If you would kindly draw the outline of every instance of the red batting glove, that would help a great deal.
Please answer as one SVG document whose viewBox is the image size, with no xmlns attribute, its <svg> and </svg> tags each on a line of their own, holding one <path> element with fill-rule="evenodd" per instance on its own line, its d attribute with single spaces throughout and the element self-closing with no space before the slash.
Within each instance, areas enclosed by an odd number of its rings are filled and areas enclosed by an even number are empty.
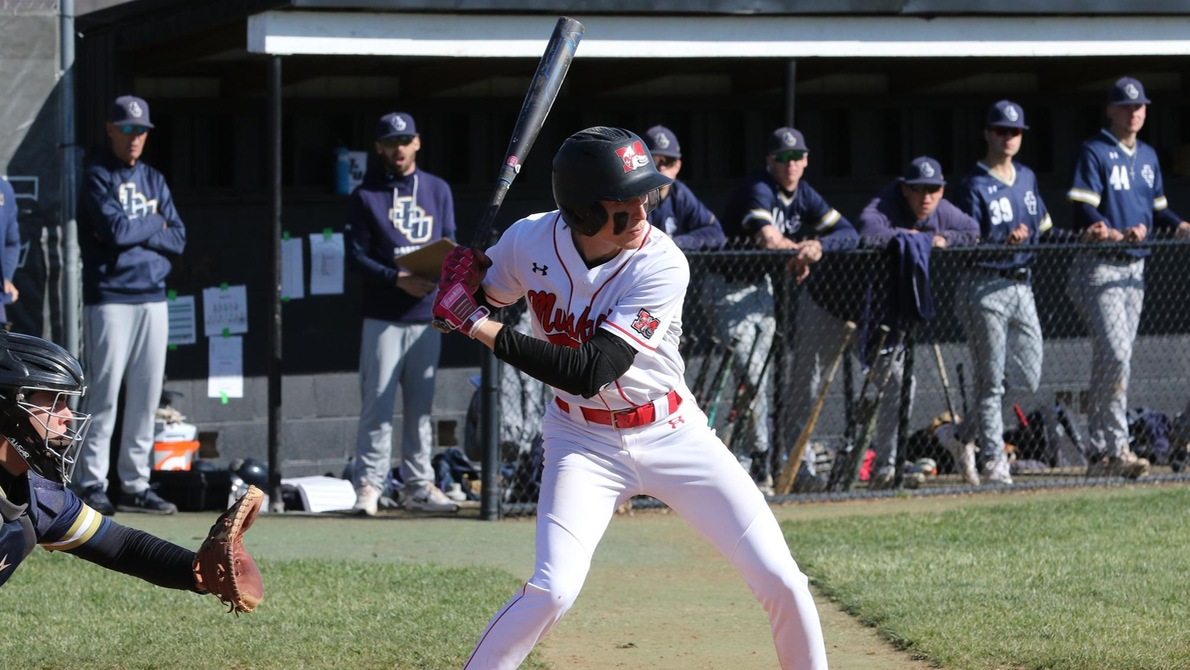
<svg viewBox="0 0 1190 670">
<path fill-rule="evenodd" d="M 486 307 L 478 305 L 470 290 L 462 283 L 447 283 L 443 282 L 433 304 L 433 314 L 436 327 L 445 326 L 447 330 L 459 330 L 469 337 L 474 337 L 474 330 L 489 317 L 490 312 Z"/>
<path fill-rule="evenodd" d="M 467 288 L 468 292 L 474 294 L 479 288 L 486 273 L 487 268 L 491 266 L 492 262 L 483 251 L 466 247 L 456 246 L 446 256 L 443 263 L 441 285 L 444 289 L 450 284 L 462 284 Z"/>
</svg>

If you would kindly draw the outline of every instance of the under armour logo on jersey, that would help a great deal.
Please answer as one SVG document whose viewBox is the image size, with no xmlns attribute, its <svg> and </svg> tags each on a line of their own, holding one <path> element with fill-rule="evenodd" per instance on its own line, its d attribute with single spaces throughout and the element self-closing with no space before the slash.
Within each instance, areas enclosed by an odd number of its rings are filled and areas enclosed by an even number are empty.
<svg viewBox="0 0 1190 670">
<path fill-rule="evenodd" d="M 684 424 L 685 422 L 683 415 L 672 419 L 670 419 L 667 421 L 671 428 L 672 429 L 677 429 L 680 424 Z"/>
<path fill-rule="evenodd" d="M 635 141 L 629 145 L 616 150 L 617 157 L 618 155 L 623 163 L 623 170 L 625 173 L 630 172 L 650 164 L 650 162 L 641 141 Z"/>
<path fill-rule="evenodd" d="M 394 228 L 404 235 L 411 244 L 421 244 L 429 241 L 433 231 L 434 217 L 426 213 L 424 209 L 417 205 L 410 196 L 394 198 L 393 206 L 388 212 L 388 217 Z"/>
<path fill-rule="evenodd" d="M 651 338 L 660 324 L 660 320 L 652 315 L 647 309 L 639 309 L 638 315 L 631 325 L 632 329 L 639 333 L 647 339 Z"/>
<path fill-rule="evenodd" d="M 122 208 L 130 220 L 135 220 L 141 217 L 157 213 L 157 200 L 148 198 L 138 191 L 135 183 L 128 182 L 120 185 L 118 191 Z"/>
<path fill-rule="evenodd" d="M 1112 150 L 1108 152 L 1108 154 L 1110 159 L 1115 160 L 1119 159 L 1119 155 L 1117 151 Z"/>
<path fill-rule="evenodd" d="M 992 194 L 996 193 L 999 189 L 999 186 L 994 184 L 986 187 L 987 189 L 987 194 Z"/>
<path fill-rule="evenodd" d="M 532 272 L 536 274 L 540 274 L 542 276 L 546 276 L 548 273 L 548 265 L 538 265 L 535 261 L 532 264 Z"/>
</svg>

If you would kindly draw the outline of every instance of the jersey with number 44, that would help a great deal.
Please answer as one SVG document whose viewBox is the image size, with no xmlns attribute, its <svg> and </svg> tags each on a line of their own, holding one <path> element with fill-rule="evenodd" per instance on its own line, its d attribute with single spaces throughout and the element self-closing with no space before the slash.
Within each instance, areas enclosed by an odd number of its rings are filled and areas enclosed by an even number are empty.
<svg viewBox="0 0 1190 670">
<path fill-rule="evenodd" d="M 593 268 L 587 267 L 558 211 L 532 215 L 514 223 L 486 253 L 494 261 L 482 285 L 489 304 L 502 307 L 526 299 L 534 337 L 559 345 L 578 348 L 601 328 L 623 339 L 638 352 L 630 369 L 589 400 L 554 388 L 555 394 L 570 403 L 614 410 L 642 405 L 684 386 L 684 364 L 678 351 L 683 303 L 690 276 L 688 261 L 671 239 L 648 225 L 639 248 L 621 251 L 615 258 Z"/>
<path fill-rule="evenodd" d="M 1134 148 L 1127 148 L 1105 128 L 1083 144 L 1076 162 L 1072 187 L 1067 194 L 1068 200 L 1089 204 L 1101 213 L 1108 226 L 1121 232 L 1142 223 L 1151 231 L 1153 227 L 1154 212 L 1166 209 L 1168 205 L 1164 192 L 1162 177 L 1156 152 L 1153 148 L 1138 139 Z"/>
</svg>

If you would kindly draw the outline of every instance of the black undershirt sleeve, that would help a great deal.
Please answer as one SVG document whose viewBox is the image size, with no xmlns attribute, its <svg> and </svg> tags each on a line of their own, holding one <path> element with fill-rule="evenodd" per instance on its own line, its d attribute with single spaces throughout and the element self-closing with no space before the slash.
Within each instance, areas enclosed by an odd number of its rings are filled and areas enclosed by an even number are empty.
<svg viewBox="0 0 1190 670">
<path fill-rule="evenodd" d="M 144 532 L 107 520 L 101 533 L 82 545 L 67 552 L 108 569 L 140 578 L 158 586 L 174 589 L 196 591 L 192 568 L 195 552 L 189 550 Z"/>
<path fill-rule="evenodd" d="M 621 376 L 631 367 L 636 351 L 626 341 L 600 328 L 591 339 L 578 348 L 572 348 L 547 342 L 521 333 L 506 325 L 495 338 L 494 355 L 500 360 L 510 364 L 534 378 L 560 390 L 587 398 L 594 396 L 605 386 Z"/>
</svg>

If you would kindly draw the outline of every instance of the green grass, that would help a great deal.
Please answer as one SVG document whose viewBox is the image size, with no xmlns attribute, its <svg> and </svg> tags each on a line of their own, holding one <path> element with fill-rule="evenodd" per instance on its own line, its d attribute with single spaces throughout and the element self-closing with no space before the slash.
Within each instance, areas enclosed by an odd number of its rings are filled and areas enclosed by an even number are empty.
<svg viewBox="0 0 1190 670">
<path fill-rule="evenodd" d="M 1006 499 L 1003 504 L 967 506 L 929 513 L 851 516 L 785 523 L 786 535 L 803 569 L 827 595 L 911 654 L 948 669 L 1165 670 L 1190 667 L 1190 528 L 1190 488 L 1140 488 L 1126 491 L 1089 490 L 1081 497 L 1065 500 Z"/>
<path fill-rule="evenodd" d="M 5 604 L 0 610 L 0 659 L 4 668 L 172 669 L 363 668 L 437 669 L 461 667 L 487 620 L 521 583 L 507 573 L 487 568 L 447 568 L 405 563 L 307 559 L 261 561 L 262 573 L 266 575 L 266 601 L 254 614 L 239 617 L 221 613 L 216 599 L 158 588 L 65 555 L 37 550 L 3 588 Z M 542 664 L 533 658 L 523 667 L 540 668 Z"/>
</svg>

